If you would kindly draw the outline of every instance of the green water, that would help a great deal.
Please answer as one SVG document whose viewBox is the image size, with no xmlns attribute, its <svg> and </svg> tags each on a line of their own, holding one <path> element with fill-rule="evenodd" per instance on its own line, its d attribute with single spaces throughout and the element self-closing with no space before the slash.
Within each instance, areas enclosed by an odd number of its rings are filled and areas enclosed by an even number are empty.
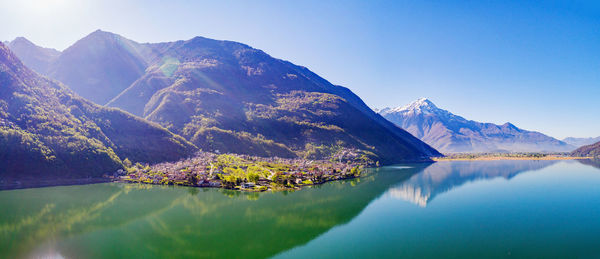
<svg viewBox="0 0 600 259">
<path fill-rule="evenodd" d="M 0 258 L 24 258 L 45 256 L 71 258 L 188 258 L 203 257 L 228 258 L 371 258 L 599 258 L 600 254 L 600 172 L 595 162 L 557 161 L 481 161 L 477 162 L 444 162 L 384 167 L 370 170 L 365 177 L 347 181 L 333 182 L 293 192 L 261 193 L 243 193 L 222 190 L 111 183 L 4 191 L 0 191 Z"/>
</svg>

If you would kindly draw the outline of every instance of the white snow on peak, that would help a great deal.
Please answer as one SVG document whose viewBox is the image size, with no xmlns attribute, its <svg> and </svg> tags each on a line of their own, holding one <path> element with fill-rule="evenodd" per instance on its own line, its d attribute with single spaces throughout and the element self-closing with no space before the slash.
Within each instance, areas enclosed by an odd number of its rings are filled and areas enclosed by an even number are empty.
<svg viewBox="0 0 600 259">
<path fill-rule="evenodd" d="M 407 105 L 403 106 L 398 109 L 403 110 L 408 110 L 421 108 L 428 107 L 437 108 L 431 101 L 426 98 L 420 98 L 415 101 Z"/>
<path fill-rule="evenodd" d="M 432 115 L 440 117 L 449 118 L 455 118 L 464 120 L 464 118 L 455 115 L 446 110 L 439 108 L 432 102 L 426 98 L 420 98 L 408 104 L 403 106 L 392 108 L 387 108 L 381 109 L 377 111 L 380 115 L 384 116 L 392 114 L 396 115 L 405 116 L 428 115 Z"/>
<path fill-rule="evenodd" d="M 426 98 L 420 98 L 406 105 L 390 109 L 388 108 L 381 110 L 381 113 L 387 113 L 385 114 L 394 113 L 421 113 L 428 114 L 435 113 L 440 110 L 433 102 Z"/>
</svg>

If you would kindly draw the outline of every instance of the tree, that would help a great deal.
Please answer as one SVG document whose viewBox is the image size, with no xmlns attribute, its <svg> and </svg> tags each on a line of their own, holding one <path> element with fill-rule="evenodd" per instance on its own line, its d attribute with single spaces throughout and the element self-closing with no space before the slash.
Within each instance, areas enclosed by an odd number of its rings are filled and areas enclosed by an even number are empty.
<svg viewBox="0 0 600 259">
<path fill-rule="evenodd" d="M 359 168 L 357 167 L 359 166 L 357 166 L 353 167 L 350 171 L 351 175 L 355 176 L 356 177 L 360 176 L 360 172 L 361 173 Z"/>
<path fill-rule="evenodd" d="M 223 176 L 222 177 L 222 183 L 224 187 L 228 188 L 232 188 L 239 184 L 240 180 L 240 178 L 239 178 L 234 175 L 225 175 Z"/>
<path fill-rule="evenodd" d="M 254 183 L 258 182 L 259 178 L 259 175 L 256 173 L 248 173 L 247 178 L 248 181 L 250 182 L 254 182 Z"/>
<path fill-rule="evenodd" d="M 314 183 L 321 183 L 323 179 L 323 173 L 319 171 L 316 172 L 311 175 L 310 180 Z"/>
<path fill-rule="evenodd" d="M 240 168 L 226 167 L 224 168 L 223 169 L 223 173 L 226 174 L 230 175 L 234 175 L 237 177 L 243 178 L 245 176 L 245 172 Z"/>
<path fill-rule="evenodd" d="M 198 181 L 198 177 L 197 177 L 196 173 L 189 173 L 187 178 L 187 182 L 191 185 L 194 186 L 196 185 Z"/>
<path fill-rule="evenodd" d="M 285 176 L 280 172 L 278 171 L 274 173 L 271 178 L 272 182 L 278 184 L 285 184 Z"/>
<path fill-rule="evenodd" d="M 267 177 L 268 173 L 268 171 L 263 168 L 264 167 L 254 165 L 250 165 L 246 170 L 246 172 L 248 175 L 253 174 L 258 174 L 256 175 Z"/>
</svg>

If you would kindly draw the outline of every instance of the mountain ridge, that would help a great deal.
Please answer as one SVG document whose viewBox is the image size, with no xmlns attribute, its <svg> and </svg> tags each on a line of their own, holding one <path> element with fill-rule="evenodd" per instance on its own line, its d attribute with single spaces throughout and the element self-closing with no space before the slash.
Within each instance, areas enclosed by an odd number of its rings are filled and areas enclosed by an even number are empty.
<svg viewBox="0 0 600 259">
<path fill-rule="evenodd" d="M 421 98 L 408 104 L 394 108 L 383 108 L 378 112 L 384 117 L 440 151 L 449 153 L 464 152 L 560 152 L 570 151 L 575 148 L 563 142 L 538 132 L 523 130 L 509 122 L 499 125 L 491 123 L 484 123 L 466 119 L 438 107 L 426 98 Z"/>
<path fill-rule="evenodd" d="M 142 50 L 138 44 L 119 35 L 99 30 L 96 30 L 64 50 L 49 66 L 48 70 L 43 73 L 52 78 L 64 83 L 81 96 L 103 106 L 115 95 L 119 93 L 144 73 L 146 66 L 146 60 L 141 57 Z"/>
<path fill-rule="evenodd" d="M 42 72 L 47 70 L 50 63 L 59 56 L 61 52 L 55 49 L 41 47 L 35 44 L 24 37 L 18 37 L 13 40 L 9 42 L 5 42 L 9 49 L 15 53 L 23 62 L 28 64 L 27 66 L 35 71 Z"/>
</svg>

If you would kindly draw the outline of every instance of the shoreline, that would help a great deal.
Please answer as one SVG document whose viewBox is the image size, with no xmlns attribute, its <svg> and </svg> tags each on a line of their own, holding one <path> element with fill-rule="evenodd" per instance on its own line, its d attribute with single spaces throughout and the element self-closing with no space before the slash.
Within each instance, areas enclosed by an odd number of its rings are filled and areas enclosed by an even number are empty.
<svg viewBox="0 0 600 259">
<path fill-rule="evenodd" d="M 237 186 L 232 188 L 224 187 L 223 185 L 217 186 L 206 186 L 178 184 L 168 184 L 152 183 L 136 181 L 133 181 L 125 179 L 115 179 L 110 182 L 113 182 L 129 184 L 142 184 L 146 185 L 167 186 L 189 187 L 196 188 L 200 188 L 219 189 L 236 191 L 247 192 L 263 192 L 270 191 L 274 192 L 279 191 L 300 190 L 305 187 L 316 186 L 331 182 L 358 179 L 363 175 L 358 176 L 351 176 L 343 178 L 333 179 L 328 179 L 321 182 L 305 184 L 300 184 L 293 187 L 282 186 L 277 188 L 258 189 L 248 188 L 244 188 Z"/>
<path fill-rule="evenodd" d="M 170 184 L 147 182 L 132 179 L 107 177 L 95 178 L 63 179 L 29 181 L 23 180 L 6 183 L 0 181 L 0 191 L 16 190 L 21 189 L 38 188 L 62 186 L 82 185 L 114 182 L 118 183 L 137 184 L 141 184 L 190 187 L 201 188 L 210 188 L 249 192 L 281 191 L 290 190 L 300 190 L 305 187 L 322 185 L 328 182 L 348 180 L 361 178 L 363 175 L 362 173 L 358 175 L 347 175 L 344 177 L 338 175 L 339 178 L 334 177 L 317 182 L 296 184 L 292 187 L 286 186 L 277 186 L 277 188 L 258 189 L 250 188 L 243 188 L 240 186 L 235 186 L 232 188 L 228 188 L 222 185 L 217 186 L 201 185 L 193 185 L 179 184 L 174 182 Z M 571 157 L 557 156 L 535 157 L 515 157 L 493 156 L 487 157 L 463 158 L 432 158 L 432 162 L 465 161 L 489 161 L 512 160 L 585 160 L 594 159 L 594 157 Z M 375 167 L 367 167 L 370 168 L 377 168 Z"/>
<path fill-rule="evenodd" d="M 100 183 L 115 182 L 115 179 L 107 178 L 79 178 L 77 179 L 64 179 L 42 180 L 36 180 L 32 181 L 25 180 L 15 181 L 7 183 L 1 182 L 0 185 L 0 191 L 9 190 L 50 187 L 61 186 L 83 185 Z"/>
<path fill-rule="evenodd" d="M 305 187 L 321 185 L 330 182 L 357 179 L 362 176 L 350 176 L 348 177 L 333 179 L 328 179 L 321 182 L 306 184 L 300 184 L 293 187 L 283 187 L 275 189 L 271 188 L 259 190 L 248 188 L 240 188 L 237 186 L 233 188 L 227 188 L 223 186 L 198 186 L 179 184 L 163 184 L 134 181 L 118 178 L 93 178 L 71 179 L 50 180 L 36 181 L 37 182 L 29 181 L 17 181 L 9 183 L 0 183 L 0 191 L 40 188 L 51 187 L 65 186 L 82 185 L 104 183 L 114 183 L 137 184 L 165 186 L 193 187 L 196 188 L 209 188 L 229 190 L 248 192 L 282 191 L 289 190 L 299 190 Z"/>
<path fill-rule="evenodd" d="M 571 157 L 555 156 L 533 157 L 519 157 L 499 156 L 491 156 L 487 157 L 483 157 L 465 158 L 433 158 L 434 162 L 451 161 L 487 161 L 508 160 L 580 160 L 593 159 L 593 157 Z"/>
</svg>

